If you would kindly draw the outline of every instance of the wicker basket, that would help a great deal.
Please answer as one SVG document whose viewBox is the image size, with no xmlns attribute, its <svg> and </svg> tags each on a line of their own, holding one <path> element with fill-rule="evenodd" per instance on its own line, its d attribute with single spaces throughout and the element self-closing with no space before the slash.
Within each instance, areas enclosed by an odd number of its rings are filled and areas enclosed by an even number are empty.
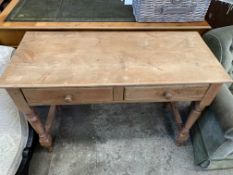
<svg viewBox="0 0 233 175">
<path fill-rule="evenodd" d="M 210 4 L 211 0 L 133 0 L 133 5 L 134 15 L 136 19 L 136 21 L 141 22 L 184 22 L 199 21 L 203 21 L 206 13 Z"/>
</svg>

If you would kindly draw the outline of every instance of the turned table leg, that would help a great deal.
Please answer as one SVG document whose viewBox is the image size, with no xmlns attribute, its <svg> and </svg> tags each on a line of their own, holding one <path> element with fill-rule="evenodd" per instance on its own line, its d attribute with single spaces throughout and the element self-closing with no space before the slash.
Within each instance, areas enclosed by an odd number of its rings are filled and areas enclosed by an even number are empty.
<svg viewBox="0 0 233 175">
<path fill-rule="evenodd" d="M 177 138 L 177 144 L 180 145 L 184 143 L 188 140 L 189 136 L 189 132 L 192 127 L 194 124 L 198 119 L 201 115 L 202 112 L 205 107 L 205 106 L 200 107 L 200 102 L 199 102 L 197 103 L 196 103 L 193 109 L 189 115 L 187 120 L 186 122 L 180 131 Z"/>
<path fill-rule="evenodd" d="M 39 141 L 41 145 L 42 146 L 46 148 L 50 151 L 52 150 L 52 138 L 49 132 L 46 131 L 44 126 L 41 121 L 39 116 L 34 110 L 34 109 L 29 106 L 20 89 L 7 89 L 7 90 L 9 94 L 12 98 L 19 110 L 24 113 L 28 121 L 39 136 Z"/>
<path fill-rule="evenodd" d="M 56 106 L 55 105 L 51 105 L 48 113 L 47 119 L 45 124 L 45 128 L 46 132 L 50 133 L 51 128 L 56 114 Z"/>
<path fill-rule="evenodd" d="M 189 115 L 187 119 L 187 120 L 182 128 L 179 133 L 177 139 L 177 144 L 180 145 L 184 144 L 188 139 L 189 138 L 189 134 L 190 130 L 194 124 L 198 119 L 201 115 L 202 111 L 206 108 L 205 107 L 209 106 L 215 97 L 217 93 L 221 86 L 221 84 L 212 84 L 208 89 L 202 100 L 200 102 L 196 102 L 193 109 L 192 110 Z"/>
<path fill-rule="evenodd" d="M 52 150 L 52 138 L 49 132 L 46 132 L 45 128 L 42 123 L 38 114 L 37 114 L 32 108 L 30 113 L 25 113 L 26 116 L 28 121 L 36 132 L 38 133 L 39 137 L 39 141 L 41 145 L 42 146 L 46 148 L 50 151 Z"/>
<path fill-rule="evenodd" d="M 174 116 L 175 122 L 177 126 L 179 131 L 182 129 L 183 124 L 181 116 L 177 107 L 176 108 L 176 103 L 175 102 L 171 102 L 170 105 L 172 112 Z"/>
</svg>

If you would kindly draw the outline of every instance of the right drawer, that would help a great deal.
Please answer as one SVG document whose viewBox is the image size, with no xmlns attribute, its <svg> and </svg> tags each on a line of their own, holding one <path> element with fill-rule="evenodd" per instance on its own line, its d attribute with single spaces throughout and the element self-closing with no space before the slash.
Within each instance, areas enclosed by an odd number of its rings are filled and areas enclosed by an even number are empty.
<svg viewBox="0 0 233 175">
<path fill-rule="evenodd" d="M 124 100 L 127 101 L 136 101 L 134 102 L 140 101 L 156 102 L 177 101 L 197 101 L 201 100 L 204 96 L 209 86 L 207 85 L 200 85 L 196 86 L 186 85 L 182 85 L 178 86 L 150 86 L 130 87 L 126 87 L 125 89 Z"/>
</svg>

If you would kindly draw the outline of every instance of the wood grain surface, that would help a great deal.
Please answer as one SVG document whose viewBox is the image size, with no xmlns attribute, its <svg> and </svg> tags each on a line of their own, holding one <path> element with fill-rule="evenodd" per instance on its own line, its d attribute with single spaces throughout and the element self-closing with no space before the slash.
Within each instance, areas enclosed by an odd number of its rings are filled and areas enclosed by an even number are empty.
<svg viewBox="0 0 233 175">
<path fill-rule="evenodd" d="M 113 89 L 111 88 L 44 88 L 42 89 L 22 89 L 23 92 L 27 101 L 30 105 L 38 105 L 42 104 L 45 105 L 49 105 L 54 104 L 52 105 L 65 104 L 83 104 L 90 103 L 105 102 L 109 102 L 113 101 Z"/>
<path fill-rule="evenodd" d="M 144 85 L 199 84 L 202 83 L 219 83 L 232 81 L 223 68 L 201 38 L 197 32 L 27 32 L 12 59 L 11 63 L 0 80 L 0 87 L 74 87 L 119 86 Z"/>
<path fill-rule="evenodd" d="M 191 86 L 187 87 L 183 86 L 176 87 L 170 86 L 156 87 L 151 86 L 149 87 L 127 87 L 125 90 L 125 100 L 128 101 L 149 101 L 147 100 L 155 101 L 155 99 L 160 102 L 183 101 L 197 101 L 201 100 L 204 96 L 208 88 L 208 86 L 198 86 L 200 87 Z"/>
</svg>

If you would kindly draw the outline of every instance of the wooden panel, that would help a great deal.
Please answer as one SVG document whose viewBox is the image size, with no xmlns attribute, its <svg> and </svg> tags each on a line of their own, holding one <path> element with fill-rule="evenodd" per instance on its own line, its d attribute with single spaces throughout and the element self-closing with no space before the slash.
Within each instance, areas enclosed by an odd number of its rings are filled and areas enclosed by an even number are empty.
<svg viewBox="0 0 233 175">
<path fill-rule="evenodd" d="M 207 46 L 197 32 L 27 32 L 12 59 L 12 61 L 2 76 L 0 80 L 1 87 L 26 87 L 30 88 L 35 87 L 92 87 L 109 86 L 156 85 L 187 84 L 214 83 L 231 82 L 232 80 Z"/>
<path fill-rule="evenodd" d="M 113 90 L 113 95 L 114 101 L 123 101 L 124 91 L 124 87 L 114 87 Z"/>
<path fill-rule="evenodd" d="M 0 43 L 1 45 L 5 45 L 15 47 L 17 47 L 22 39 L 25 33 L 25 31 L 17 30 L 0 30 Z"/>
<path fill-rule="evenodd" d="M 184 31 L 197 31 L 201 33 L 202 33 L 211 29 L 209 25 L 206 21 L 200 22 L 175 23 L 150 23 L 128 22 L 14 22 L 0 21 L 0 29 L 7 29 L 9 30 L 13 29 L 30 30 L 61 30 L 152 30 L 173 31 L 177 30 Z"/>
<path fill-rule="evenodd" d="M 23 92 L 27 100 L 30 105 L 41 105 L 62 104 L 83 104 L 88 103 L 105 102 L 109 102 L 113 101 L 113 92 L 112 88 L 106 88 L 68 88 L 67 89 L 63 88 L 57 88 L 31 89 L 22 89 Z"/>
<path fill-rule="evenodd" d="M 152 87 L 129 87 L 125 88 L 125 94 L 124 96 L 126 101 L 152 101 L 157 102 L 176 101 L 196 101 L 201 100 L 204 96 L 208 88 L 208 86 L 201 86 L 197 87 L 187 86 L 183 86 L 177 87 L 179 86 L 171 87 L 167 86 L 163 87 L 159 87 L 156 86 Z"/>
<path fill-rule="evenodd" d="M 178 23 L 150 23 L 128 22 L 0 22 L 0 29 L 27 29 L 25 30 L 32 29 L 36 30 L 35 29 L 39 30 L 43 29 L 50 30 L 169 30 L 167 31 L 175 30 L 179 30 L 186 31 L 184 30 L 197 31 L 202 31 L 200 32 L 206 31 L 211 29 L 210 25 L 205 21 L 202 22 L 198 22 Z"/>
</svg>

